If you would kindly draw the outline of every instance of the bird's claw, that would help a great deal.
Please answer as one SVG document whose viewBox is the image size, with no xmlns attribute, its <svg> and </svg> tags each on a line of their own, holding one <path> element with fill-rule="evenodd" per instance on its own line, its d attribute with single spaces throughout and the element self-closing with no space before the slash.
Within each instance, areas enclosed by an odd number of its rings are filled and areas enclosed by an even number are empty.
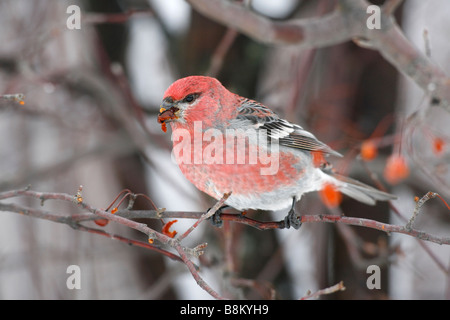
<svg viewBox="0 0 450 320">
<path fill-rule="evenodd" d="M 218 211 L 212 215 L 210 219 L 211 219 L 211 222 L 214 227 L 218 227 L 219 228 L 223 226 L 223 221 L 221 217 L 221 213 L 222 212 Z"/>
<path fill-rule="evenodd" d="M 223 226 L 223 221 L 221 217 L 222 211 L 224 209 L 228 208 L 228 206 L 223 206 L 220 208 L 209 218 L 213 226 L 219 228 Z M 211 208 L 207 210 L 209 211 L 208 212 L 212 209 Z"/>
<path fill-rule="evenodd" d="M 284 218 L 285 228 L 290 229 L 288 228 L 292 227 L 297 230 L 301 227 L 302 224 L 300 215 L 296 214 L 295 210 L 291 209 L 285 219 Z"/>
</svg>

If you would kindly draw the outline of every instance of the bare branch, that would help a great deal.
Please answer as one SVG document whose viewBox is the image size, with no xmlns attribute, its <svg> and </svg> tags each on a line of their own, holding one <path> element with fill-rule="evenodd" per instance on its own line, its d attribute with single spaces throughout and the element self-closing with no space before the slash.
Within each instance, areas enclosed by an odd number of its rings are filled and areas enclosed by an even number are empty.
<svg viewBox="0 0 450 320">
<path fill-rule="evenodd" d="M 340 0 L 334 12 L 323 16 L 305 19 L 295 19 L 279 22 L 258 15 L 248 10 L 243 6 L 224 0 L 187 0 L 197 11 L 222 24 L 235 29 L 263 43 L 281 45 L 297 45 L 299 50 L 324 47 L 341 43 L 355 39 L 364 39 L 356 42 L 379 51 L 384 58 L 394 66 L 397 70 L 411 79 L 431 97 L 436 99 L 450 111 L 450 80 L 441 69 L 430 60 L 407 39 L 397 24 L 392 14 L 401 2 L 396 0 L 389 1 L 384 8 L 381 19 L 381 28 L 372 30 L 367 27 L 367 8 L 370 4 L 365 0 Z"/>
<path fill-rule="evenodd" d="M 383 6 L 383 10 L 384 14 L 389 15 L 393 14 L 398 7 L 402 4 L 403 0 L 387 0 Z"/>
<path fill-rule="evenodd" d="M 291 20 L 283 22 L 274 22 L 269 19 L 256 14 L 250 11 L 244 6 L 233 3 L 229 1 L 215 0 L 187 0 L 197 11 L 210 18 L 220 23 L 236 29 L 258 41 L 269 44 L 293 44 L 297 45 L 302 49 L 322 47 L 342 42 L 351 38 L 347 28 L 346 23 L 341 14 L 337 11 L 325 16 L 313 19 L 303 19 Z"/>
<path fill-rule="evenodd" d="M 410 219 L 406 225 L 406 229 L 409 230 L 411 230 L 414 222 L 419 213 L 421 208 L 425 203 L 427 201 L 431 199 L 436 197 L 437 194 L 433 192 L 427 192 L 422 198 L 417 200 L 416 203 L 412 217 Z"/>
<path fill-rule="evenodd" d="M 151 10 L 138 10 L 132 9 L 125 12 L 119 13 L 91 13 L 83 15 L 83 22 L 91 24 L 103 24 L 107 23 L 118 24 L 125 23 L 132 18 L 139 17 L 153 17 L 155 13 Z"/>
<path fill-rule="evenodd" d="M 409 235 L 416 238 L 440 244 L 450 244 L 450 237 L 441 237 L 417 230 L 413 229 L 409 230 L 404 226 L 400 226 L 396 225 L 388 224 L 369 219 L 340 216 L 309 215 L 307 216 L 302 216 L 301 222 L 338 222 L 346 224 L 351 225 L 366 227 L 382 231 L 389 233 L 399 233 Z"/>
<path fill-rule="evenodd" d="M 226 53 L 228 52 L 235 40 L 238 34 L 236 30 L 232 29 L 228 29 L 220 42 L 213 55 L 212 54 L 211 64 L 208 71 L 205 73 L 209 76 L 213 77 L 217 77 L 219 71 L 222 67 Z"/>
<path fill-rule="evenodd" d="M 405 226 L 395 225 L 381 222 L 369 219 L 341 216 L 327 215 L 301 215 L 301 223 L 310 223 L 323 222 L 334 223 L 336 222 L 345 224 L 371 228 L 388 233 L 399 233 L 411 236 L 421 240 L 448 245 L 450 244 L 450 237 L 442 237 L 430 234 L 429 233 L 414 229 L 409 229 Z M 221 219 L 225 221 L 231 221 L 248 225 L 259 230 L 282 229 L 286 227 L 284 221 L 261 221 L 255 220 L 241 214 L 231 214 L 221 213 Z M 183 218 L 198 219 L 205 213 L 201 212 L 177 212 L 169 211 L 164 213 L 163 217 L 178 218 Z M 125 211 L 119 211 L 118 214 L 126 214 L 131 217 L 135 217 L 156 218 L 156 211 L 152 210 L 147 211 L 139 211 L 135 213 L 132 211 L 125 213 Z"/>
<path fill-rule="evenodd" d="M 345 290 L 346 289 L 343 283 L 343 281 L 342 281 L 338 283 L 337 284 L 327 288 L 316 291 L 318 292 L 313 293 L 309 293 L 305 296 L 299 299 L 302 300 L 308 300 L 306 299 L 316 298 L 322 295 L 329 294 L 336 292 Z"/>
<path fill-rule="evenodd" d="M 220 209 L 231 194 L 231 193 L 232 192 L 224 194 L 224 195 L 209 211 L 201 215 L 201 217 L 183 234 L 176 239 L 179 241 L 181 241 L 189 235 L 200 223 L 209 218 L 213 215 Z"/>
<path fill-rule="evenodd" d="M 175 260 L 181 261 L 186 265 L 196 281 L 202 288 L 214 297 L 218 299 L 224 299 L 206 283 L 198 273 L 196 265 L 192 262 L 188 256 L 197 256 L 201 254 L 206 245 L 202 244 L 194 248 L 188 248 L 181 245 L 181 239 L 174 239 L 162 233 L 156 231 L 150 228 L 145 224 L 136 222 L 104 210 L 95 208 L 84 202 L 81 192 L 82 188 L 80 187 L 75 195 L 60 193 L 48 193 L 32 191 L 28 188 L 20 190 L 13 190 L 0 193 L 0 200 L 9 199 L 22 196 L 34 198 L 40 200 L 42 205 L 48 200 L 58 200 L 71 203 L 93 214 L 81 214 L 69 216 L 56 215 L 44 210 L 28 208 L 17 204 L 8 204 L 0 203 L 0 211 L 9 211 L 55 222 L 67 224 L 76 230 L 86 231 L 95 234 L 109 237 L 126 243 L 135 245 L 157 251 Z M 144 244 L 143 242 L 129 239 L 119 236 L 110 234 L 101 230 L 91 228 L 81 225 L 80 222 L 91 219 L 92 215 L 94 217 L 101 217 L 142 232 L 148 236 L 150 244 Z M 179 256 L 151 245 L 154 239 L 176 250 L 179 254 Z M 216 204 L 213 208 L 199 220 L 203 221 L 216 212 L 227 198 L 226 194 L 223 199 Z M 159 214 L 159 210 L 154 210 L 155 219 Z"/>
<path fill-rule="evenodd" d="M 101 209 L 96 209 L 83 201 L 81 186 L 75 195 L 60 193 L 47 193 L 32 191 L 28 188 L 20 190 L 13 190 L 0 193 L 0 201 L 17 197 L 30 197 L 39 200 L 43 206 L 47 200 L 57 200 L 69 202 L 89 212 L 67 216 L 57 215 L 41 209 L 35 209 L 16 204 L 10 204 L 0 203 L 0 211 L 6 211 L 13 212 L 68 225 L 74 229 L 108 237 L 126 243 L 154 250 L 175 260 L 183 262 L 187 267 L 199 286 L 216 299 L 225 299 L 207 284 L 199 274 L 196 266 L 189 257 L 193 256 L 197 257 L 202 254 L 206 244 L 201 244 L 194 248 L 188 248 L 181 245 L 181 241 L 189 235 L 199 224 L 213 215 L 225 202 L 229 194 L 225 194 L 208 213 L 192 213 L 181 212 L 175 213 L 165 212 L 162 216 L 197 218 L 197 222 L 181 236 L 175 239 L 150 228 L 145 224 L 130 220 L 124 216 L 132 217 L 161 219 L 160 210 L 140 211 L 138 215 L 132 211 L 123 211 L 113 214 Z M 404 226 L 392 225 L 368 219 L 341 216 L 319 215 L 304 215 L 300 217 L 302 223 L 311 222 L 337 222 L 349 225 L 353 225 L 371 228 L 386 232 L 402 233 L 420 239 L 441 244 L 450 244 L 450 237 L 439 237 Z M 149 244 L 105 232 L 105 231 L 84 226 L 80 222 L 91 220 L 99 217 L 104 218 L 134 229 L 146 234 L 150 240 L 157 239 L 160 243 L 176 250 L 178 256 L 170 252 L 152 245 L 153 241 Z M 284 221 L 274 222 L 263 222 L 251 219 L 241 214 L 222 214 L 221 219 L 243 223 L 255 227 L 261 230 L 286 228 Z M 306 298 L 314 297 L 329 292 L 328 288 L 313 295 L 307 296 Z M 334 290 L 341 290 L 341 285 L 329 289 Z"/>
<path fill-rule="evenodd" d="M 212 296 L 217 299 L 221 300 L 225 299 L 221 296 L 206 283 L 199 275 L 193 263 L 189 259 L 181 246 L 177 245 L 175 248 L 187 266 L 189 270 L 199 286 L 202 288 Z"/>
</svg>

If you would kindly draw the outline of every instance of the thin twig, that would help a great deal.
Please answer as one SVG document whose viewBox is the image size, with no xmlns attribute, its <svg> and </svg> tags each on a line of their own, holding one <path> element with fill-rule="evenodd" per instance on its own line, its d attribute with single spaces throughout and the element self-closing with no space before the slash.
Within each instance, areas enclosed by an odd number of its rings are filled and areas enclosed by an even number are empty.
<svg viewBox="0 0 450 320">
<path fill-rule="evenodd" d="M 180 246 L 178 241 L 174 242 L 178 244 L 174 246 L 181 258 L 185 263 L 198 285 L 215 298 L 221 300 L 225 299 L 207 284 L 200 276 L 191 260 L 189 259 L 181 246 Z"/>
<path fill-rule="evenodd" d="M 16 204 L 10 204 L 0 203 L 0 211 L 14 212 L 19 214 L 63 224 L 69 225 L 72 229 L 90 233 L 99 235 L 131 245 L 144 248 L 158 252 L 174 260 L 183 261 L 179 257 L 170 252 L 145 242 L 140 241 L 127 238 L 122 236 L 109 233 L 103 230 L 88 227 L 79 223 L 79 222 L 93 220 L 99 218 L 95 215 L 91 214 L 75 214 L 68 216 L 57 215 L 41 209 L 36 209 Z"/>
<path fill-rule="evenodd" d="M 301 223 L 314 223 L 318 222 L 337 223 L 366 227 L 382 231 L 388 233 L 399 233 L 411 236 L 423 240 L 440 244 L 450 245 L 450 237 L 440 237 L 421 231 L 414 229 L 409 230 L 404 226 L 396 225 L 380 222 L 375 220 L 360 218 L 341 216 L 313 215 L 301 215 Z M 285 228 L 285 224 L 283 220 L 279 221 L 261 221 L 250 218 L 241 214 L 229 214 L 221 213 L 221 219 L 225 221 L 231 221 L 248 225 L 259 230 L 281 229 Z M 163 217 L 178 218 L 184 218 L 197 219 L 205 213 L 201 212 L 177 212 L 169 211 L 164 213 Z M 136 216 L 148 218 L 154 218 L 157 213 L 153 210 L 149 210 L 147 211 L 140 211 Z M 130 217 L 135 215 L 130 212 Z"/>
<path fill-rule="evenodd" d="M 383 6 L 383 13 L 387 15 L 390 15 L 394 14 L 395 10 L 402 4 L 403 0 L 387 0 Z"/>
<path fill-rule="evenodd" d="M 42 206 L 49 200 L 58 200 L 72 203 L 82 209 L 92 213 L 94 217 L 99 217 L 107 219 L 139 231 L 147 235 L 151 244 L 155 238 L 161 243 L 174 249 L 179 253 L 179 257 L 162 249 L 134 240 L 127 239 L 123 237 L 109 234 L 100 230 L 82 226 L 79 222 L 87 220 L 88 215 L 84 214 L 73 215 L 74 221 L 71 216 L 64 216 L 53 214 L 45 210 L 28 208 L 17 204 L 8 204 L 0 203 L 0 211 L 5 211 L 14 212 L 69 225 L 75 229 L 109 237 L 126 243 L 136 245 L 157 251 L 173 259 L 183 262 L 188 268 L 200 287 L 217 299 L 224 299 L 207 284 L 199 274 L 196 265 L 192 262 L 188 256 L 197 256 L 201 255 L 206 245 L 202 244 L 194 248 L 183 247 L 180 243 L 182 238 L 178 240 L 150 228 L 145 224 L 136 222 L 104 210 L 95 208 L 84 202 L 82 192 L 82 187 L 80 186 L 75 195 L 61 193 L 39 192 L 33 191 L 28 187 L 24 189 L 7 191 L 0 193 L 0 200 L 9 199 L 19 197 L 29 197 L 34 198 L 40 201 Z M 212 215 L 221 207 L 228 197 L 226 194 L 223 199 L 216 204 L 208 213 L 202 215 L 199 220 L 203 221 Z M 158 216 L 158 210 L 154 210 L 155 216 Z M 191 231 L 199 224 L 197 222 Z"/>
<path fill-rule="evenodd" d="M 334 293 L 340 291 L 342 291 L 346 289 L 344 286 L 343 281 L 342 281 L 338 283 L 337 284 L 327 288 L 319 290 L 317 292 L 310 294 L 312 293 L 309 293 L 305 296 L 301 298 L 300 299 L 300 300 L 304 300 L 314 298 L 320 297 L 318 296 Z"/>
<path fill-rule="evenodd" d="M 226 32 L 216 49 L 213 55 L 212 54 L 211 64 L 206 74 L 212 77 L 217 77 L 221 69 L 226 55 L 237 37 L 238 33 L 236 30 L 228 28 Z"/>
<path fill-rule="evenodd" d="M 187 217 L 199 219 L 183 235 L 175 239 L 150 228 L 145 224 L 136 222 L 117 214 L 112 214 L 104 210 L 97 209 L 84 202 L 81 188 L 73 195 L 62 193 L 48 193 L 32 191 L 26 188 L 19 190 L 13 190 L 0 193 L 0 200 L 18 197 L 30 197 L 39 200 L 43 206 L 47 200 L 59 200 L 69 202 L 91 213 L 77 214 L 69 216 L 56 215 L 41 209 L 28 208 L 17 204 L 10 204 L 0 203 L 0 211 L 16 212 L 38 218 L 66 224 L 77 230 L 86 231 L 143 247 L 150 248 L 179 261 L 182 260 L 186 265 L 196 281 L 202 288 L 214 297 L 219 299 L 223 298 L 207 284 L 199 274 L 195 265 L 187 256 L 193 256 L 197 257 L 202 254 L 206 244 L 201 244 L 194 248 L 188 248 L 181 245 L 181 240 L 185 239 L 200 223 L 215 214 L 230 195 L 226 193 L 223 198 L 219 201 L 206 213 L 188 213 Z M 315 215 L 301 215 L 301 223 L 327 222 L 332 223 L 340 223 L 376 229 L 388 233 L 400 233 L 424 240 L 440 244 L 450 244 L 450 237 L 440 237 L 414 229 L 409 229 L 405 226 L 394 225 L 368 219 L 341 216 Z M 156 239 L 161 243 L 175 249 L 179 254 L 179 258 L 164 250 L 139 242 L 83 226 L 79 223 L 97 217 L 104 218 L 134 229 L 146 234 L 151 239 Z M 221 218 L 225 221 L 232 221 L 242 223 L 262 230 L 286 228 L 284 221 L 272 221 L 264 222 L 251 219 L 241 214 L 222 214 Z M 147 217 L 160 218 L 159 210 L 151 210 L 147 211 L 140 211 L 139 217 L 143 217 L 142 213 Z M 179 212 L 171 215 L 174 217 L 183 218 L 184 212 Z M 171 212 L 162 214 L 163 216 L 170 215 Z M 128 212 L 123 210 L 123 214 Z"/>
<path fill-rule="evenodd" d="M 328 222 L 337 222 L 352 225 L 366 227 L 389 233 L 400 233 L 424 240 L 440 244 L 450 244 L 450 237 L 440 237 L 414 229 L 407 230 L 406 226 L 394 225 L 369 219 L 340 216 L 314 215 L 301 215 L 301 223 Z M 231 221 L 248 225 L 259 230 L 284 229 L 285 225 L 284 221 L 261 221 L 250 218 L 241 214 L 237 214 L 221 213 L 221 219 L 225 221 Z M 181 218 L 198 219 L 205 213 L 201 212 L 183 212 L 168 211 L 163 213 L 163 217 L 172 218 Z M 118 214 L 122 214 L 131 218 L 156 218 L 156 210 L 142 210 L 135 213 L 132 211 L 119 211 Z"/>
<path fill-rule="evenodd" d="M 3 99 L 17 102 L 22 105 L 26 103 L 24 101 L 25 95 L 21 93 L 16 93 L 18 94 L 8 94 L 0 95 L 0 98 Z"/>
<path fill-rule="evenodd" d="M 267 281 L 260 281 L 251 279 L 237 278 L 231 278 L 231 281 L 230 279 L 232 285 L 238 287 L 245 287 L 253 289 L 259 293 L 262 298 L 270 300 L 274 300 L 276 297 L 276 292 L 271 283 Z"/>
<path fill-rule="evenodd" d="M 132 18 L 139 17 L 153 17 L 155 13 L 151 10 L 138 10 L 132 9 L 125 12 L 119 13 L 93 13 L 85 14 L 82 19 L 83 19 L 83 23 L 94 24 L 103 24 L 107 23 L 112 24 L 120 24 L 125 23 Z"/>
<path fill-rule="evenodd" d="M 420 211 L 421 207 L 429 200 L 436 197 L 437 195 L 437 193 L 431 192 L 427 192 L 423 197 L 416 201 L 416 204 L 414 209 L 413 214 L 408 222 L 405 227 L 408 230 L 412 230 L 413 226 L 413 224 Z"/>
<path fill-rule="evenodd" d="M 202 214 L 200 218 L 187 230 L 181 236 L 177 237 L 177 240 L 181 242 L 181 241 L 189 235 L 200 223 L 209 218 L 213 215 L 220 209 L 231 194 L 231 192 L 223 195 L 223 197 L 209 210 L 206 213 Z"/>
</svg>

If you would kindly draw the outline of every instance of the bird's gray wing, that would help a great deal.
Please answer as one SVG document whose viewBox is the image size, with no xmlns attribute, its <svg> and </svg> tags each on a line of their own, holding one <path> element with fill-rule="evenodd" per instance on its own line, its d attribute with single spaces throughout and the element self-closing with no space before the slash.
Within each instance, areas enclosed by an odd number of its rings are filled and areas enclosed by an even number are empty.
<svg viewBox="0 0 450 320">
<path fill-rule="evenodd" d="M 308 151 L 322 152 L 326 154 L 330 154 L 341 157 L 342 155 L 335 151 L 325 144 L 317 139 L 314 135 L 301 127 L 286 120 L 279 118 L 279 116 L 271 110 L 262 104 L 250 99 L 243 98 L 235 120 L 242 121 L 259 130 L 266 130 L 267 137 L 272 140 L 278 140 L 278 144 L 288 147 Z"/>
</svg>

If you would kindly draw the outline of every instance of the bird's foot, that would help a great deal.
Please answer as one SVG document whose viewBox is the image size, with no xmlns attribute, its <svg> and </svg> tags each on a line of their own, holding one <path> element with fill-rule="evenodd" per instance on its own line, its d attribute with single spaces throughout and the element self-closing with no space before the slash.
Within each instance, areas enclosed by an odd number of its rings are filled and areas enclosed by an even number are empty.
<svg viewBox="0 0 450 320">
<path fill-rule="evenodd" d="M 213 226 L 220 228 L 223 225 L 223 221 L 221 217 L 222 211 L 227 208 L 229 208 L 230 207 L 226 205 L 221 207 L 209 218 Z M 212 209 L 210 208 L 209 207 L 208 212 Z"/>
<path fill-rule="evenodd" d="M 294 208 L 295 206 L 295 197 L 293 200 L 292 206 L 289 211 L 287 216 L 286 216 L 284 220 L 285 226 L 287 229 L 291 227 L 292 227 L 297 230 L 298 229 L 301 227 L 302 223 L 300 214 L 298 214 L 296 213 Z"/>
</svg>

